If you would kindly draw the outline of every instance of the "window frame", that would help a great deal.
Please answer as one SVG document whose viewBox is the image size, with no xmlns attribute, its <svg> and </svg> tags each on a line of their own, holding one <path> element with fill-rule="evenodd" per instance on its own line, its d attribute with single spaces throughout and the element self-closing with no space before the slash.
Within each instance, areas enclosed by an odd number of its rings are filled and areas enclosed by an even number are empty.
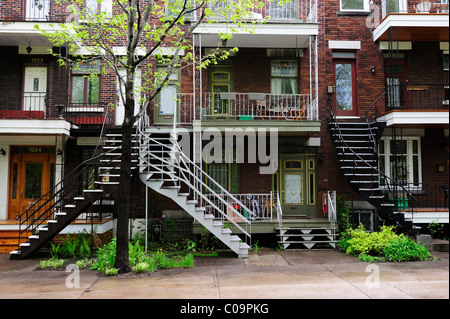
<svg viewBox="0 0 450 319">
<path fill-rule="evenodd" d="M 299 61 L 296 59 L 291 59 L 275 58 L 270 60 L 270 83 L 271 89 L 270 87 L 271 94 L 276 95 L 292 95 L 299 94 L 300 90 L 300 82 L 299 80 L 300 76 Z M 273 88 L 272 80 L 274 80 L 275 79 L 286 79 L 295 80 L 296 83 L 295 88 L 296 92 L 294 93 L 287 93 L 275 92 Z M 296 64 L 296 71 L 295 75 L 274 75 L 273 72 L 273 63 L 275 62 L 279 62 L 283 63 L 284 62 L 291 63 L 291 62 Z"/>
<path fill-rule="evenodd" d="M 106 0 L 97 1 L 99 0 L 92 0 L 97 2 L 97 8 L 95 13 L 98 14 L 103 12 L 109 15 L 112 15 L 113 13 L 113 1 L 111 0 L 107 0 L 107 2 L 104 1 Z M 88 0 L 83 0 L 83 4 L 86 9 L 87 12 L 88 10 L 87 4 Z"/>
<path fill-rule="evenodd" d="M 356 52 L 352 50 L 348 51 L 334 50 L 332 63 L 333 69 L 333 80 L 334 92 L 333 97 L 334 109 L 336 116 L 353 116 L 351 117 L 359 116 L 358 81 L 358 77 L 357 56 Z M 339 64 L 351 64 L 351 74 L 352 96 L 352 110 L 338 110 L 337 107 L 337 82 L 336 65 Z M 345 55 L 334 55 L 336 53 Z M 345 56 L 346 53 L 349 56 Z"/>
<path fill-rule="evenodd" d="M 406 156 L 406 184 L 406 188 L 410 187 L 415 190 L 419 190 L 422 188 L 423 178 L 422 151 L 421 153 L 421 137 L 415 136 L 404 136 L 400 141 L 406 141 L 406 153 L 399 156 Z M 391 160 L 391 147 L 392 137 L 382 137 L 378 149 L 378 153 L 379 169 L 385 173 L 388 177 L 393 179 L 390 166 Z M 392 184 L 387 181 L 382 181 L 383 177 L 379 175 L 380 187 L 387 188 Z M 414 157 L 417 156 L 417 176 L 414 175 Z M 417 141 L 417 153 L 414 153 L 413 141 Z M 384 143 L 384 152 L 380 149 L 381 143 Z M 384 155 L 384 161 L 380 158 Z M 414 181 L 417 177 L 417 183 Z M 382 164 L 384 168 L 384 171 L 381 166 Z"/>
<path fill-rule="evenodd" d="M 363 0 L 363 8 L 361 9 L 347 9 L 343 8 L 343 2 L 344 1 L 340 0 L 340 11 L 345 12 L 369 12 L 370 10 L 370 5 L 369 0 Z"/>
<path fill-rule="evenodd" d="M 95 60 L 98 65 L 98 70 L 77 70 L 73 68 L 71 69 L 70 80 L 70 101 L 71 105 L 76 107 L 89 106 L 100 106 L 101 76 L 101 72 L 102 64 L 100 59 Z M 74 78 L 84 78 L 83 93 L 83 103 L 74 103 L 73 98 L 73 93 L 74 86 L 73 84 Z M 96 103 L 89 103 L 89 83 L 94 75 L 98 78 L 98 97 Z"/>
</svg>

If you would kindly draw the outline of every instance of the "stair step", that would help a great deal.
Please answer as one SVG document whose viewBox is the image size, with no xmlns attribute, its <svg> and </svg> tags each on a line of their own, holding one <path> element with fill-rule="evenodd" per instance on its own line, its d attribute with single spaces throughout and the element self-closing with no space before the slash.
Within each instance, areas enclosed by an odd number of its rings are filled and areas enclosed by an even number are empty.
<svg viewBox="0 0 450 319">
<path fill-rule="evenodd" d="M 350 180 L 350 183 L 355 184 L 366 184 L 379 183 L 379 181 L 378 180 L 374 180 L 368 181 L 367 180 L 363 181 L 356 180 L 352 180 L 351 182 Z"/>
</svg>

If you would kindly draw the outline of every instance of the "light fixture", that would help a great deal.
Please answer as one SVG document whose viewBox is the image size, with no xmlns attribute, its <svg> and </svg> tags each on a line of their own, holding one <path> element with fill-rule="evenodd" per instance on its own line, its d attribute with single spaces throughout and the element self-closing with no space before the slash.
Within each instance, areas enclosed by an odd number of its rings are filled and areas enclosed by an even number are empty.
<svg viewBox="0 0 450 319">
<path fill-rule="evenodd" d="M 57 154 L 57 156 L 62 156 L 63 155 L 61 149 L 58 149 Z"/>
<path fill-rule="evenodd" d="M 222 46 L 225 47 L 226 47 L 227 43 L 227 39 L 225 38 L 224 38 L 220 41 L 222 42 Z"/>
<path fill-rule="evenodd" d="M 27 48 L 26 49 L 27 53 L 30 54 L 32 50 L 30 43 L 30 42 L 29 40 L 29 44 Z"/>
<path fill-rule="evenodd" d="M 375 73 L 375 67 L 373 66 L 371 66 L 370 69 L 372 73 Z"/>
<path fill-rule="evenodd" d="M 6 155 L 6 151 L 2 148 L 0 151 L 0 156 L 5 156 Z"/>
</svg>

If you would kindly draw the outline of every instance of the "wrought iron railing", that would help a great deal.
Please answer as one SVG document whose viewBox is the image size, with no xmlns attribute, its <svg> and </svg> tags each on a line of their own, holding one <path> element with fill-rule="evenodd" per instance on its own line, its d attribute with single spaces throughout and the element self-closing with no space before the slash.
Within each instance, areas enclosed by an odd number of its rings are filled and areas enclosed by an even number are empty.
<svg viewBox="0 0 450 319">
<path fill-rule="evenodd" d="M 108 153 L 113 153 L 117 149 L 112 149 L 105 153 L 100 148 L 99 142 L 92 157 L 78 164 L 73 170 L 66 174 L 62 180 L 55 185 L 45 194 L 31 203 L 27 209 L 16 217 L 19 222 L 19 238 L 18 242 L 20 243 L 22 239 L 34 234 L 39 231 L 39 228 L 50 220 L 56 218 L 57 214 L 64 211 L 64 205 L 72 201 L 74 197 L 82 193 L 83 189 L 89 189 L 94 187 L 94 181 L 99 181 L 98 168 L 103 164 L 99 161 Z M 103 124 L 102 135 L 98 138 L 103 140 L 106 129 L 108 123 L 106 116 Z"/>
<path fill-rule="evenodd" d="M 431 13 L 440 14 L 449 14 L 449 4 L 448 0 L 432 0 L 428 1 L 418 0 L 381 0 L 379 1 L 374 1 L 374 4 L 378 6 L 381 10 L 383 19 L 387 14 L 398 13 L 423 14 Z"/>
<path fill-rule="evenodd" d="M 388 111 L 397 109 L 414 110 L 449 110 L 449 92 L 448 85 L 436 86 L 438 85 L 407 85 L 399 83 L 388 83 L 386 95 L 386 107 Z"/>
<path fill-rule="evenodd" d="M 88 124 L 97 125 L 102 125 L 107 107 L 104 103 L 91 104 L 77 103 L 73 103 L 69 102 L 69 97 L 67 93 L 52 92 L 53 93 L 39 92 L 17 92 L 19 93 L 10 92 L 9 94 L 0 94 L 0 119 L 64 119 L 78 125 Z"/>
<path fill-rule="evenodd" d="M 22 21 L 45 22 L 63 22 L 69 14 L 69 10 L 67 8 L 67 3 L 62 2 L 55 0 L 19 0 L 15 1 L 0 1 L 0 21 Z M 14 9 L 10 7 L 14 5 Z"/>
<path fill-rule="evenodd" d="M 268 220 L 272 221 L 276 216 L 277 208 L 277 204 L 276 199 L 271 191 L 271 193 L 261 194 L 255 194 L 251 193 L 245 194 L 232 194 L 237 200 L 245 205 L 245 207 L 242 207 L 238 204 L 233 204 L 235 209 L 240 212 L 241 215 L 253 221 L 258 220 Z M 234 214 L 234 212 L 226 207 L 223 203 L 216 200 L 215 205 L 221 208 L 222 211 L 226 211 L 230 218 L 236 221 L 240 221 L 240 218 Z M 225 199 L 226 202 L 231 202 L 228 198 L 228 194 L 220 194 L 219 196 Z M 210 196 L 209 194 L 205 194 L 208 198 L 211 197 L 211 200 L 214 200 L 214 196 Z M 211 209 L 212 213 L 215 209 Z M 207 205 L 207 211 L 209 208 Z M 247 211 L 248 208 L 251 211 Z"/>
<path fill-rule="evenodd" d="M 201 112 L 200 116 L 202 120 L 212 120 L 218 118 L 226 118 L 240 120 L 252 120 L 257 119 L 276 120 L 280 119 L 293 120 L 317 120 L 315 109 L 317 108 L 316 101 L 312 99 L 310 94 L 281 94 L 224 92 L 222 93 L 203 93 L 200 100 Z"/>
</svg>

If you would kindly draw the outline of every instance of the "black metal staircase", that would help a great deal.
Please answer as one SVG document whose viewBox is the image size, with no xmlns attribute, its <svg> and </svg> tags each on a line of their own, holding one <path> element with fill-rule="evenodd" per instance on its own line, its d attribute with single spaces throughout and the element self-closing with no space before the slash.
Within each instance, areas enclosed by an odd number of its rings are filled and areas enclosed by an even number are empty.
<svg viewBox="0 0 450 319">
<path fill-rule="evenodd" d="M 113 133 L 107 133 L 100 138 L 104 146 L 98 148 L 99 154 L 81 163 L 69 173 L 52 189 L 46 194 L 32 204 L 28 209 L 18 216 L 19 224 L 19 247 L 10 253 L 10 259 L 20 259 L 29 258 L 78 217 L 89 210 L 94 205 L 102 205 L 106 202 L 114 202 L 119 182 L 121 157 L 121 134 Z M 134 148 L 136 152 L 132 158 L 133 168 L 137 169 L 137 146 L 135 138 Z M 24 237 L 28 240 L 23 242 Z"/>
<path fill-rule="evenodd" d="M 387 123 L 373 121 L 375 122 L 338 121 L 331 108 L 331 114 L 328 124 L 331 136 L 335 146 L 341 168 L 348 182 L 355 191 L 364 199 L 376 208 L 379 218 L 387 225 L 397 225 L 401 231 L 408 233 L 413 233 L 416 228 L 410 219 L 406 219 L 404 215 L 398 208 L 398 201 L 401 200 L 394 189 L 401 188 L 403 193 L 414 200 L 414 198 L 406 188 L 387 176 L 378 166 L 378 145 L 384 129 Z M 380 185 L 380 177 L 384 177 L 386 181 L 385 185 Z"/>
</svg>

